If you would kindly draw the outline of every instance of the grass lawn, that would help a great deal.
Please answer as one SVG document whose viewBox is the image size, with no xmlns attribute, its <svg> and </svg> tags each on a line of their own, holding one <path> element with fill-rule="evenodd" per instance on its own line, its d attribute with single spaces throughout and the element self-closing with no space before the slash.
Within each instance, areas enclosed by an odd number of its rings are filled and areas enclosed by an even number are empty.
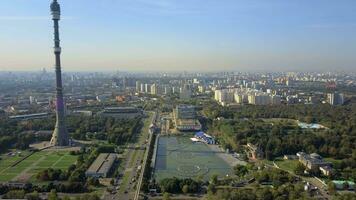
<svg viewBox="0 0 356 200">
<path fill-rule="evenodd" d="M 275 163 L 282 169 L 286 170 L 286 171 L 294 173 L 294 170 L 299 162 L 298 160 L 284 160 L 281 158 L 279 158 L 275 160 Z"/>
<path fill-rule="evenodd" d="M 271 165 L 273 166 L 273 161 L 264 159 L 260 161 L 264 164 Z"/>
<path fill-rule="evenodd" d="M 32 155 L 19 163 L 16 166 L 10 167 L 12 163 L 16 162 L 18 160 L 22 158 L 18 158 L 4 159 L 0 161 L 1 166 L 0 175 L 0 181 L 4 182 L 12 180 L 22 173 L 30 177 L 45 169 L 49 168 L 65 170 L 72 164 L 74 164 L 78 156 L 68 154 L 70 152 L 62 151 L 40 151 L 42 152 L 37 152 Z M 31 178 L 30 180 L 36 180 Z"/>
<path fill-rule="evenodd" d="M 30 152 L 28 151 L 21 151 L 20 155 L 18 152 L 17 154 L 12 156 L 5 154 L 1 155 L 0 158 L 0 182 L 3 182 L 11 180 L 14 177 L 20 172 L 21 172 L 21 167 L 23 170 L 24 166 L 20 166 L 20 169 L 12 170 L 11 171 L 9 167 L 12 165 L 16 162 L 22 159 L 26 156 L 30 154 Z"/>
<path fill-rule="evenodd" d="M 31 152 L 27 151 L 21 151 L 21 154 L 17 154 L 13 156 L 10 156 L 6 154 L 0 155 L 0 172 L 5 169 L 12 165 L 12 164 L 26 156 Z"/>
</svg>

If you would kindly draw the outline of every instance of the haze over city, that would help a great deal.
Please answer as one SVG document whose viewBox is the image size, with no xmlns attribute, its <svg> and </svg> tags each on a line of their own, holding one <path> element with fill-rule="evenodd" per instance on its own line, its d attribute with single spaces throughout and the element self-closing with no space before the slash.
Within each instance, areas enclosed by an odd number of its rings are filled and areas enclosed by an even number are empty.
<svg viewBox="0 0 356 200">
<path fill-rule="evenodd" d="M 119 70 L 134 71 L 179 71 L 183 70 L 200 71 L 233 70 L 247 71 L 252 70 L 291 71 L 327 71 L 331 70 L 348 71 L 355 71 L 356 54 L 356 1 L 350 0 L 333 1 L 315 0 L 286 1 L 282 0 L 265 1 L 215 0 L 104 0 L 97 1 L 83 0 L 62 0 L 61 41 L 63 50 L 62 59 L 62 67 L 64 71 L 115 71 Z M 48 38 L 52 37 L 48 5 L 49 1 L 41 0 L 0 0 L 0 71 L 34 71 L 45 68 L 49 71 L 53 68 L 52 54 L 50 50 L 53 45 Z"/>
<path fill-rule="evenodd" d="M 356 0 L 344 0 L 171 0 L 0 0 L 0 199 L 57 200 L 293 200 L 355 200 L 356 162 Z"/>
</svg>

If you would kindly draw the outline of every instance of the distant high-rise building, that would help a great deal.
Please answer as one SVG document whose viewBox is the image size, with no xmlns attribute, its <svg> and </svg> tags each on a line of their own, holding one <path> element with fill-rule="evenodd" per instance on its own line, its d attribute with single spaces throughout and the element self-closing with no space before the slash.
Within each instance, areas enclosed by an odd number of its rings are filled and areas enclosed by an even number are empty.
<svg viewBox="0 0 356 200">
<path fill-rule="evenodd" d="M 145 84 L 141 83 L 140 86 L 140 91 L 141 93 L 145 93 Z"/>
<path fill-rule="evenodd" d="M 136 81 L 136 92 L 140 92 L 141 90 L 140 91 L 141 87 L 141 82 L 140 81 Z"/>
<path fill-rule="evenodd" d="M 122 83 L 123 89 L 129 88 L 133 88 L 136 87 L 136 80 L 134 78 L 130 77 L 125 77 L 122 79 Z"/>
<path fill-rule="evenodd" d="M 185 85 L 181 88 L 180 95 L 180 99 L 185 100 L 189 100 L 191 99 L 191 95 L 192 95 L 191 89 L 189 84 L 183 84 Z"/>
<path fill-rule="evenodd" d="M 223 89 L 221 90 L 215 90 L 215 94 L 214 96 L 215 100 L 219 102 L 220 104 L 224 106 L 230 103 L 233 103 L 234 99 L 234 90 L 227 89 Z"/>
<path fill-rule="evenodd" d="M 165 86 L 164 89 L 164 94 L 168 95 L 171 94 L 172 94 L 172 87 L 168 86 Z"/>
<path fill-rule="evenodd" d="M 344 104 L 344 98 L 343 94 L 339 93 L 328 93 L 327 96 L 327 102 L 331 105 L 340 105 Z"/>
<path fill-rule="evenodd" d="M 127 89 L 125 88 L 128 87 L 128 79 L 129 78 L 125 77 L 122 79 L 122 83 L 123 89 Z"/>
<path fill-rule="evenodd" d="M 31 96 L 29 98 L 30 104 L 34 104 L 35 102 L 35 97 Z"/>
<path fill-rule="evenodd" d="M 153 95 L 157 95 L 158 93 L 158 85 L 156 84 L 152 84 L 151 87 L 151 94 Z"/>
<path fill-rule="evenodd" d="M 248 100 L 249 104 L 258 105 L 267 105 L 271 103 L 271 97 L 267 95 L 261 94 L 251 94 L 248 96 Z"/>
<path fill-rule="evenodd" d="M 199 85 L 198 88 L 199 93 L 205 93 L 205 86 L 201 85 Z"/>
<path fill-rule="evenodd" d="M 172 92 L 175 94 L 180 92 L 180 88 L 178 87 L 173 86 L 172 88 Z"/>
<path fill-rule="evenodd" d="M 55 56 L 56 86 L 56 122 L 55 129 L 52 136 L 50 143 L 51 145 L 60 146 L 69 146 L 69 137 L 67 129 L 65 123 L 65 112 L 64 107 L 63 92 L 61 72 L 61 66 L 60 57 L 61 51 L 59 35 L 59 30 L 60 10 L 60 6 L 57 1 L 58 0 L 54 0 L 50 6 L 52 15 L 52 19 L 54 22 L 54 44 L 55 42 L 54 51 Z"/>
<path fill-rule="evenodd" d="M 149 94 L 151 91 L 151 85 L 149 84 L 145 84 L 145 93 Z"/>
</svg>

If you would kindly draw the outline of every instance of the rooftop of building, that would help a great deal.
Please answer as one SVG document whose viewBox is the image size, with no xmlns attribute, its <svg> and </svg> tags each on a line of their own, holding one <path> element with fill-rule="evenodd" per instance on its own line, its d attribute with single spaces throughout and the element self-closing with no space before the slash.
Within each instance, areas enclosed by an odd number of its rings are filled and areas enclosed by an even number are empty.
<svg viewBox="0 0 356 200">
<path fill-rule="evenodd" d="M 105 109 L 104 107 L 104 112 L 111 113 L 120 112 L 118 113 L 123 112 L 136 112 L 140 111 L 140 109 L 136 107 L 106 107 Z"/>
<path fill-rule="evenodd" d="M 177 123 L 178 127 L 179 125 L 183 126 L 196 125 L 200 125 L 200 122 L 196 119 L 177 119 Z"/>
<path fill-rule="evenodd" d="M 101 153 L 92 164 L 87 171 L 87 173 L 108 173 L 112 165 L 115 161 L 117 157 L 117 154 L 109 153 Z"/>
</svg>

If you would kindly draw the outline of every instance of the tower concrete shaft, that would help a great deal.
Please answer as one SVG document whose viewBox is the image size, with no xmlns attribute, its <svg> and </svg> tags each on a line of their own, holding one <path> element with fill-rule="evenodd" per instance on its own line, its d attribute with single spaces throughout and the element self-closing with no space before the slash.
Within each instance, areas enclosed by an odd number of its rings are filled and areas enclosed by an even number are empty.
<svg viewBox="0 0 356 200">
<path fill-rule="evenodd" d="M 59 30 L 60 10 L 60 6 L 57 1 L 58 0 L 53 0 L 50 8 L 51 8 L 52 19 L 54 23 L 54 42 L 55 46 L 54 47 L 55 61 L 56 83 L 56 123 L 54 131 L 51 139 L 50 144 L 56 146 L 69 146 L 69 137 L 67 129 L 65 123 L 65 116 L 64 105 L 63 92 L 61 72 L 61 64 L 60 57 L 61 51 L 59 35 Z"/>
</svg>

